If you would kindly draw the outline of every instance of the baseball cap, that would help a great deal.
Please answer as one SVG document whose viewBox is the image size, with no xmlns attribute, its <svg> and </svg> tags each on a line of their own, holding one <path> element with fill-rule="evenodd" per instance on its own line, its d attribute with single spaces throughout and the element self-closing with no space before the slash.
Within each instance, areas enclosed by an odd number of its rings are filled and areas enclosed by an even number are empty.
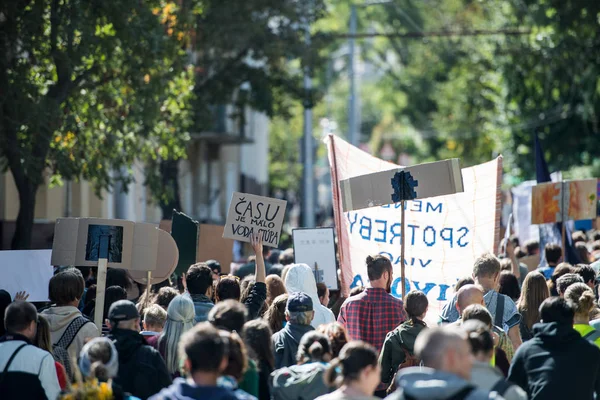
<svg viewBox="0 0 600 400">
<path fill-rule="evenodd" d="M 286 308 L 289 312 L 300 312 L 313 311 L 313 303 L 311 298 L 306 294 L 302 292 L 296 292 L 291 294 L 290 294 L 287 301 Z"/>
<path fill-rule="evenodd" d="M 109 311 L 108 315 L 108 319 L 115 322 L 124 321 L 139 318 L 139 313 L 134 303 L 128 300 L 119 300 L 111 305 Z"/>
</svg>

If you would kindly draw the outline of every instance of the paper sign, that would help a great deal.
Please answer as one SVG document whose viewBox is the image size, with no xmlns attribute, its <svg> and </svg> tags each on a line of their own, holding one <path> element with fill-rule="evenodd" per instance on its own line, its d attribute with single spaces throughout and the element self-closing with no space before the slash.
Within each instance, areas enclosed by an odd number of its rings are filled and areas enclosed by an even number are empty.
<svg viewBox="0 0 600 400">
<path fill-rule="evenodd" d="M 386 205 L 394 204 L 395 189 L 392 183 L 397 173 L 402 171 L 409 172 L 413 182 L 417 182 L 412 188 L 415 194 L 414 199 L 420 199 L 451 194 L 464 191 L 462 177 L 458 159 L 451 159 L 442 161 L 417 165 L 409 167 L 391 169 L 341 180 L 340 185 L 343 208 L 345 212 Z"/>
<path fill-rule="evenodd" d="M 245 242 L 250 242 L 250 236 L 257 231 L 262 237 L 264 246 L 277 247 L 280 239 L 280 234 L 283 223 L 287 202 L 282 200 L 235 192 L 234 191 L 228 213 L 223 236 L 225 238 L 233 239 Z"/>
<path fill-rule="evenodd" d="M 53 268 L 50 263 L 52 250 L 20 250 L 18 251 L 0 251 L 0 288 L 8 291 L 14 301 L 16 292 L 24 291 L 29 294 L 28 301 L 35 301 L 37 302 L 48 301 L 48 296 L 49 282 L 53 275 Z"/>
<path fill-rule="evenodd" d="M 309 265 L 315 274 L 315 279 L 317 283 L 322 282 L 331 290 L 338 290 L 338 283 L 336 267 L 335 241 L 333 228 L 317 228 L 313 229 L 294 229 L 292 233 L 293 235 L 293 242 L 295 263 L 303 263 Z"/>
<path fill-rule="evenodd" d="M 588 179 L 586 180 L 542 183 L 537 185 L 532 188 L 532 216 L 531 220 L 532 224 L 540 224 L 558 222 L 562 222 L 566 213 L 566 220 L 581 220 L 595 218 L 597 211 L 597 179 Z"/>
</svg>

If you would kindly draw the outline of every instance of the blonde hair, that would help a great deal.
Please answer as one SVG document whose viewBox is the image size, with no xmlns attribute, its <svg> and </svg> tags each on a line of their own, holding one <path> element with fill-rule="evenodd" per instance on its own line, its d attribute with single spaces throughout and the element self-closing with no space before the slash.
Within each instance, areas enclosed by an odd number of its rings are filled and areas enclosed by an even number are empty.
<svg viewBox="0 0 600 400">
<path fill-rule="evenodd" d="M 148 326 L 157 326 L 164 327 L 165 323 L 167 319 L 167 313 L 162 307 L 157 304 L 154 304 L 146 309 L 144 316 L 144 323 Z"/>
<path fill-rule="evenodd" d="M 593 292 L 590 287 L 583 283 L 575 283 L 568 287 L 564 295 L 565 299 L 573 304 L 576 315 L 588 315 L 593 307 L 595 302 L 595 297 Z"/>
</svg>

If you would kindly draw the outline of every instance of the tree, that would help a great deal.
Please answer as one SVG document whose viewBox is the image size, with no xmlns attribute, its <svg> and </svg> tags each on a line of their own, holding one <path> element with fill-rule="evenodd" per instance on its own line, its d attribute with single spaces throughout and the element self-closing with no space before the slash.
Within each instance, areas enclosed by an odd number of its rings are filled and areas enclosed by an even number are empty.
<svg viewBox="0 0 600 400">
<path fill-rule="evenodd" d="M 2 34 L 0 41 L 0 155 L 13 176 L 18 190 L 20 205 L 15 236 L 12 243 L 12 248 L 29 248 L 31 241 L 36 192 L 43 180 L 45 171 L 49 170 L 54 180 L 83 178 L 92 182 L 98 191 L 110 188 L 116 181 L 129 182 L 129 174 L 113 174 L 122 166 L 130 166 L 137 157 L 159 153 L 174 153 L 181 140 L 171 138 L 181 133 L 159 123 L 160 119 L 175 110 L 164 107 L 172 95 L 168 90 L 173 79 L 186 79 L 185 56 L 180 42 L 183 38 L 170 15 L 159 14 L 169 4 L 156 0 L 127 1 L 105 0 L 36 1 L 32 2 L 10 0 L 0 3 L 0 27 Z"/>
</svg>

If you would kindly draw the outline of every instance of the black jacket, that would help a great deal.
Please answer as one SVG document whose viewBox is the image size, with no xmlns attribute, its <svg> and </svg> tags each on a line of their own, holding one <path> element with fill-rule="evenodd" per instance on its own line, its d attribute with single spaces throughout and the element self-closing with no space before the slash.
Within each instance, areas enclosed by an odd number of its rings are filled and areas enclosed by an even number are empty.
<svg viewBox="0 0 600 400">
<path fill-rule="evenodd" d="M 119 366 L 118 375 L 115 381 L 124 391 L 142 399 L 146 399 L 151 396 L 157 393 L 162 389 L 168 387 L 171 383 L 171 378 L 164 361 L 158 352 L 152 347 L 147 345 L 142 335 L 135 331 L 118 329 L 113 329 L 108 337 L 112 340 L 117 350 L 119 358 Z"/>
<path fill-rule="evenodd" d="M 569 325 L 560 325 L 556 323 L 540 323 L 533 326 L 534 338 L 522 344 L 517 351 L 512 361 L 509 373 L 508 380 L 522 387 L 528 394 L 530 400 L 563 399 L 592 400 L 595 392 L 600 395 L 600 349 L 595 345 L 591 344 Z"/>
<path fill-rule="evenodd" d="M 256 282 L 252 288 L 246 300 L 245 301 L 245 305 L 248 310 L 248 320 L 252 320 L 258 318 L 261 310 L 262 309 L 266 299 L 266 284 L 263 282 Z"/>
</svg>

